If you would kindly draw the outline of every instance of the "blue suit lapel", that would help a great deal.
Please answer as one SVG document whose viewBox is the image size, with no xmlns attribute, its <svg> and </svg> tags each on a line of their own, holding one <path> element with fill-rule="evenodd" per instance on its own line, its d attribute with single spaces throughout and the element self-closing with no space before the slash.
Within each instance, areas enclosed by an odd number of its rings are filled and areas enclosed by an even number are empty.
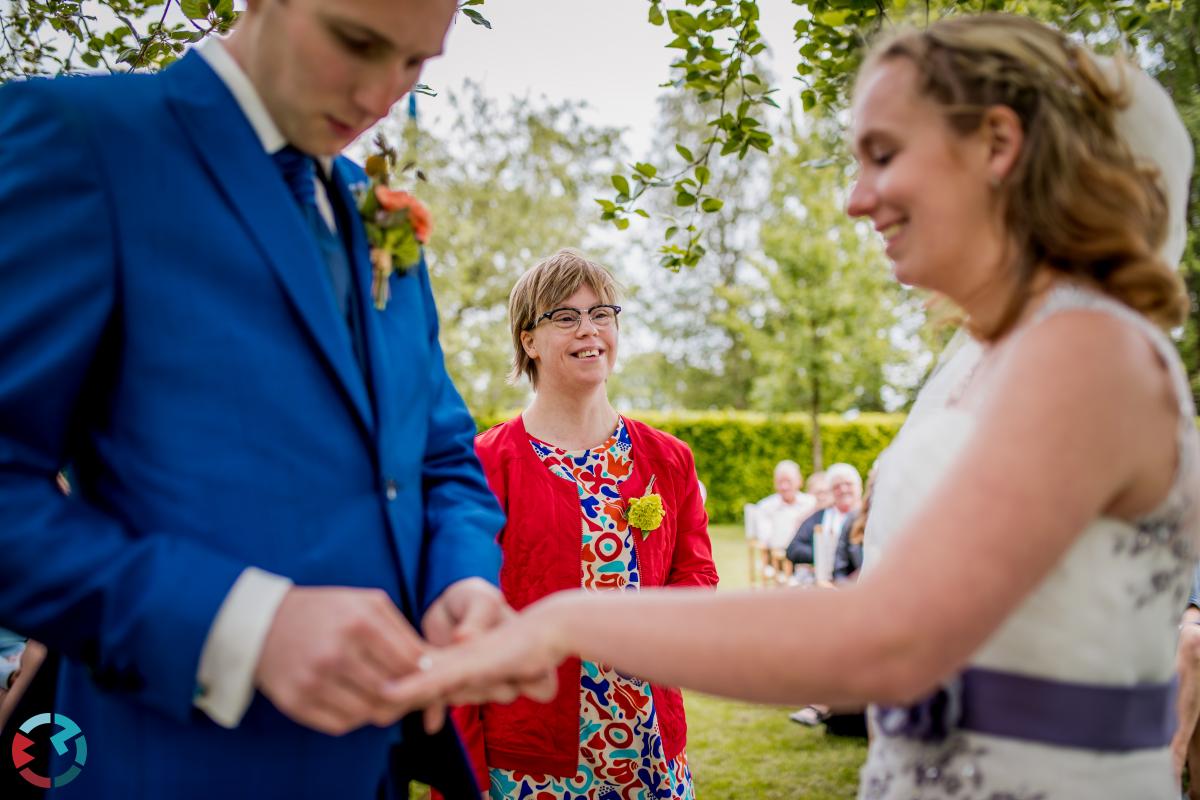
<svg viewBox="0 0 1200 800">
<path fill-rule="evenodd" d="M 367 357 L 372 399 L 379 431 L 389 431 L 394 405 L 387 401 L 388 389 L 392 384 L 380 312 L 375 309 L 372 293 L 373 274 L 365 232 L 357 211 L 358 205 L 349 187 L 352 181 L 357 181 L 360 176 L 351 174 L 343 158 L 334 162 L 330 184 L 339 195 L 338 200 L 347 213 L 351 252 L 351 269 L 354 280 L 355 296 L 352 300 L 359 303 Z"/>
<path fill-rule="evenodd" d="M 163 73 L 170 105 L 203 162 L 273 270 L 288 297 L 351 402 L 369 439 L 375 433 L 367 385 L 355 360 L 346 326 L 332 303 L 324 273 L 326 269 L 305 222 L 278 171 L 227 88 L 198 54 L 190 53 Z"/>
</svg>

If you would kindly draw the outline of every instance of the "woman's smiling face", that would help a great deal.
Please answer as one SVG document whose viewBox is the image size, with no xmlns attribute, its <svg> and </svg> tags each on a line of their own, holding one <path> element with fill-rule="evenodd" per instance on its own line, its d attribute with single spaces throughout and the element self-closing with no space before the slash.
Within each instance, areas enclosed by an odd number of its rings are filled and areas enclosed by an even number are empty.
<svg viewBox="0 0 1200 800">
<path fill-rule="evenodd" d="M 916 66 L 907 58 L 893 58 L 880 63 L 863 77 L 854 100 L 853 148 L 860 169 L 846 210 L 851 216 L 868 218 L 882 237 L 897 280 L 955 296 L 976 287 L 997 264 L 991 256 L 1003 244 L 989 156 L 989 148 L 983 131 L 960 135 L 947 124 L 944 108 L 918 91 Z"/>
<path fill-rule="evenodd" d="M 618 346 L 618 327 L 615 319 L 605 326 L 598 326 L 589 317 L 587 310 L 603 302 L 592 288 L 585 284 L 579 287 L 571 296 L 556 304 L 554 308 L 573 308 L 583 312 L 578 327 L 568 330 L 561 329 L 548 319 L 544 319 L 531 330 L 522 333 L 522 342 L 527 354 L 537 364 L 538 392 L 548 389 L 567 390 L 574 388 L 588 388 L 605 382 L 615 366 Z"/>
</svg>

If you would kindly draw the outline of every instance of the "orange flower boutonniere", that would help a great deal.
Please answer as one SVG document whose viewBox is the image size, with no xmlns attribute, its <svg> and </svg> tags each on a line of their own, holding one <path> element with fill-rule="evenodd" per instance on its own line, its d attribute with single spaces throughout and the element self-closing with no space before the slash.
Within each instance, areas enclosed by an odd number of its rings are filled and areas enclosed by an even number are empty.
<svg viewBox="0 0 1200 800">
<path fill-rule="evenodd" d="M 431 215 L 425 206 L 408 192 L 391 188 L 396 154 L 381 135 L 375 140 L 379 151 L 367 159 L 365 169 L 369 180 L 358 192 L 357 200 L 370 248 L 370 258 L 373 270 L 372 295 L 376 310 L 384 310 L 390 298 L 389 281 L 394 273 L 403 274 L 420 263 L 422 245 L 428 241 L 432 226 Z"/>
</svg>

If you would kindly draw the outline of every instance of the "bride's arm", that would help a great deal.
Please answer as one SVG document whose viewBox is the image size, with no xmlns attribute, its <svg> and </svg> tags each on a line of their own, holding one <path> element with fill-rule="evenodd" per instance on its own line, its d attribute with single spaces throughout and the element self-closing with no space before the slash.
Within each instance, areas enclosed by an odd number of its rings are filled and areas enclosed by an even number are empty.
<svg viewBox="0 0 1200 800">
<path fill-rule="evenodd" d="M 1095 312 L 1060 313 L 1026 332 L 996 369 L 997 387 L 980 410 L 974 436 L 923 508 L 890 544 L 885 559 L 854 586 L 837 592 L 791 591 L 718 594 L 671 589 L 636 593 L 561 593 L 534 606 L 504 629 L 456 651 L 433 656 L 434 669 L 396 690 L 400 703 L 421 703 L 441 691 L 463 698 L 487 698 L 491 686 L 542 668 L 572 652 L 656 682 L 757 701 L 803 703 L 903 702 L 919 698 L 961 665 L 1048 574 L 1087 525 L 1101 513 L 1145 512 L 1164 496 L 1173 476 L 1177 411 L 1167 377 L 1145 338 L 1127 325 Z"/>
</svg>

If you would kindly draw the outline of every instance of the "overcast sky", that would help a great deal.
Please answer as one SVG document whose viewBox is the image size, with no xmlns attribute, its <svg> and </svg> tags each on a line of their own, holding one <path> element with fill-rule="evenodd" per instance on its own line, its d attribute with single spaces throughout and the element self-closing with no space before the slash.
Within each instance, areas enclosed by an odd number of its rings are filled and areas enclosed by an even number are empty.
<svg viewBox="0 0 1200 800">
<path fill-rule="evenodd" d="M 658 85 L 671 78 L 669 64 L 679 52 L 663 47 L 674 37 L 666 26 L 656 27 L 647 23 L 648 0 L 488 0 L 480 9 L 493 25 L 491 31 L 459 17 L 448 38 L 445 56 L 427 65 L 422 81 L 437 89 L 454 89 L 467 77 L 481 83 L 487 96 L 500 99 L 512 96 L 585 101 L 590 108 L 584 116 L 589 122 L 627 129 L 626 141 L 632 153 L 643 154 L 651 139 L 657 119 Z M 798 96 L 799 88 L 791 76 L 795 61 L 791 30 L 797 8 L 787 0 L 760 0 L 760 28 L 770 47 L 781 56 L 773 71 L 778 77 L 780 104 L 788 96 Z M 436 116 L 436 99 L 420 98 L 421 113 Z"/>
</svg>

